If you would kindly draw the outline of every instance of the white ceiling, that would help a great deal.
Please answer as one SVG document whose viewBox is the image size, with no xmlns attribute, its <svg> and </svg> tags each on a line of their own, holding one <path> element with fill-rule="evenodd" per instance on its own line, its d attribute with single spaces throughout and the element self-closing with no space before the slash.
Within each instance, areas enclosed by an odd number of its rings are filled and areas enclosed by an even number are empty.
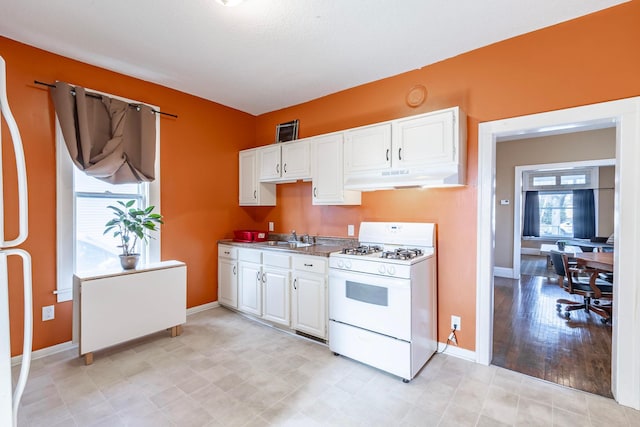
<svg viewBox="0 0 640 427">
<path fill-rule="evenodd" d="M 212 0 L 1 0 L 0 5 L 0 35 L 65 56 L 195 95 L 256 115 L 297 104 L 352 87 L 422 67 L 492 43 L 622 3 L 626 0 L 345 0 L 246 0 L 237 7 L 224 7 Z"/>
</svg>

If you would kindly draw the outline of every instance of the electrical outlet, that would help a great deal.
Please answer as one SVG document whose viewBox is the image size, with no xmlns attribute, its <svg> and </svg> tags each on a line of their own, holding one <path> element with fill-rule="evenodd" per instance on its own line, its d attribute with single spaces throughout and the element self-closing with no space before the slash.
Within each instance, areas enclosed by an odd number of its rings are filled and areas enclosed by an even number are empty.
<svg viewBox="0 0 640 427">
<path fill-rule="evenodd" d="M 269 222 L 268 225 L 268 231 L 272 232 L 273 230 L 274 232 L 274 222 Z"/>
<path fill-rule="evenodd" d="M 354 225 L 350 224 L 348 226 L 348 233 L 347 231 L 348 236 L 354 236 L 355 234 Z"/>
<path fill-rule="evenodd" d="M 55 318 L 55 310 L 53 305 L 49 305 L 51 306 L 43 306 L 42 309 L 42 321 L 46 321 L 51 320 Z"/>
<path fill-rule="evenodd" d="M 461 329 L 461 317 L 459 316 L 452 315 L 451 318 L 451 327 L 452 331 L 454 328 L 456 331 L 460 331 Z"/>
</svg>

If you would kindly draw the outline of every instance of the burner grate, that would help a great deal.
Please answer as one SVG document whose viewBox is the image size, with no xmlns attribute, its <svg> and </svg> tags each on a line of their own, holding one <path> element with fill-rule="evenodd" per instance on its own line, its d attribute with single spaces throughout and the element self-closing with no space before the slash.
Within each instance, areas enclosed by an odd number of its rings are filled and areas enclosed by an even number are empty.
<svg viewBox="0 0 640 427">
<path fill-rule="evenodd" d="M 360 245 L 360 246 L 342 249 L 341 253 L 349 255 L 368 255 L 373 253 L 382 252 L 382 247 L 375 245 Z"/>
<path fill-rule="evenodd" d="M 407 260 L 415 258 L 419 256 L 423 255 L 423 250 L 415 248 L 408 249 L 406 248 L 401 248 L 391 251 L 386 251 L 382 253 L 381 257 L 387 259 L 392 259 Z"/>
</svg>

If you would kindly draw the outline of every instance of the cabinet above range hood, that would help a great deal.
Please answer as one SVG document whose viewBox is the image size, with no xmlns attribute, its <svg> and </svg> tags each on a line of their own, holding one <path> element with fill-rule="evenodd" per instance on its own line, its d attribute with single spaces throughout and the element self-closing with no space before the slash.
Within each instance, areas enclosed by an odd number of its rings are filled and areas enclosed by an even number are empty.
<svg viewBox="0 0 640 427">
<path fill-rule="evenodd" d="M 344 153 L 345 169 L 344 188 L 348 190 L 370 191 L 401 188 L 422 187 L 448 187 L 465 185 L 466 173 L 466 114 L 457 107 L 427 113 L 345 131 Z"/>
</svg>

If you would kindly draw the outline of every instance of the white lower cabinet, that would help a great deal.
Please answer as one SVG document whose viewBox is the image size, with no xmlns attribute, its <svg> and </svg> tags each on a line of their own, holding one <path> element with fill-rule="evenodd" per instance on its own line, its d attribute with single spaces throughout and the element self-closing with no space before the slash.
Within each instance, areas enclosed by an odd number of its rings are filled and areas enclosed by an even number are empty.
<svg viewBox="0 0 640 427">
<path fill-rule="evenodd" d="M 291 275 L 290 266 L 291 255 L 287 254 L 277 253 L 266 251 L 263 254 L 263 261 L 262 284 L 263 296 L 262 300 L 263 304 L 262 317 L 266 320 L 286 326 L 290 326 L 290 279 Z"/>
<path fill-rule="evenodd" d="M 237 248 L 230 245 L 218 244 L 218 302 L 222 305 L 234 308 L 238 308 L 238 271 Z"/>
<path fill-rule="evenodd" d="M 292 329 L 323 339 L 327 339 L 327 320 L 328 316 L 327 305 L 328 259 L 324 257 L 314 256 L 293 256 L 292 306 Z"/>
<path fill-rule="evenodd" d="M 219 303 L 237 310 L 318 338 L 327 339 L 328 310 L 327 306 L 328 268 L 328 258 L 321 256 L 299 255 L 283 252 L 245 248 L 237 248 L 237 304 L 233 303 L 233 280 L 233 266 L 228 259 L 224 259 L 230 246 L 221 244 L 219 248 Z"/>
<path fill-rule="evenodd" d="M 238 310 L 258 316 L 262 315 L 262 271 L 261 260 L 262 254 L 260 250 L 240 248 L 238 252 Z"/>
</svg>

